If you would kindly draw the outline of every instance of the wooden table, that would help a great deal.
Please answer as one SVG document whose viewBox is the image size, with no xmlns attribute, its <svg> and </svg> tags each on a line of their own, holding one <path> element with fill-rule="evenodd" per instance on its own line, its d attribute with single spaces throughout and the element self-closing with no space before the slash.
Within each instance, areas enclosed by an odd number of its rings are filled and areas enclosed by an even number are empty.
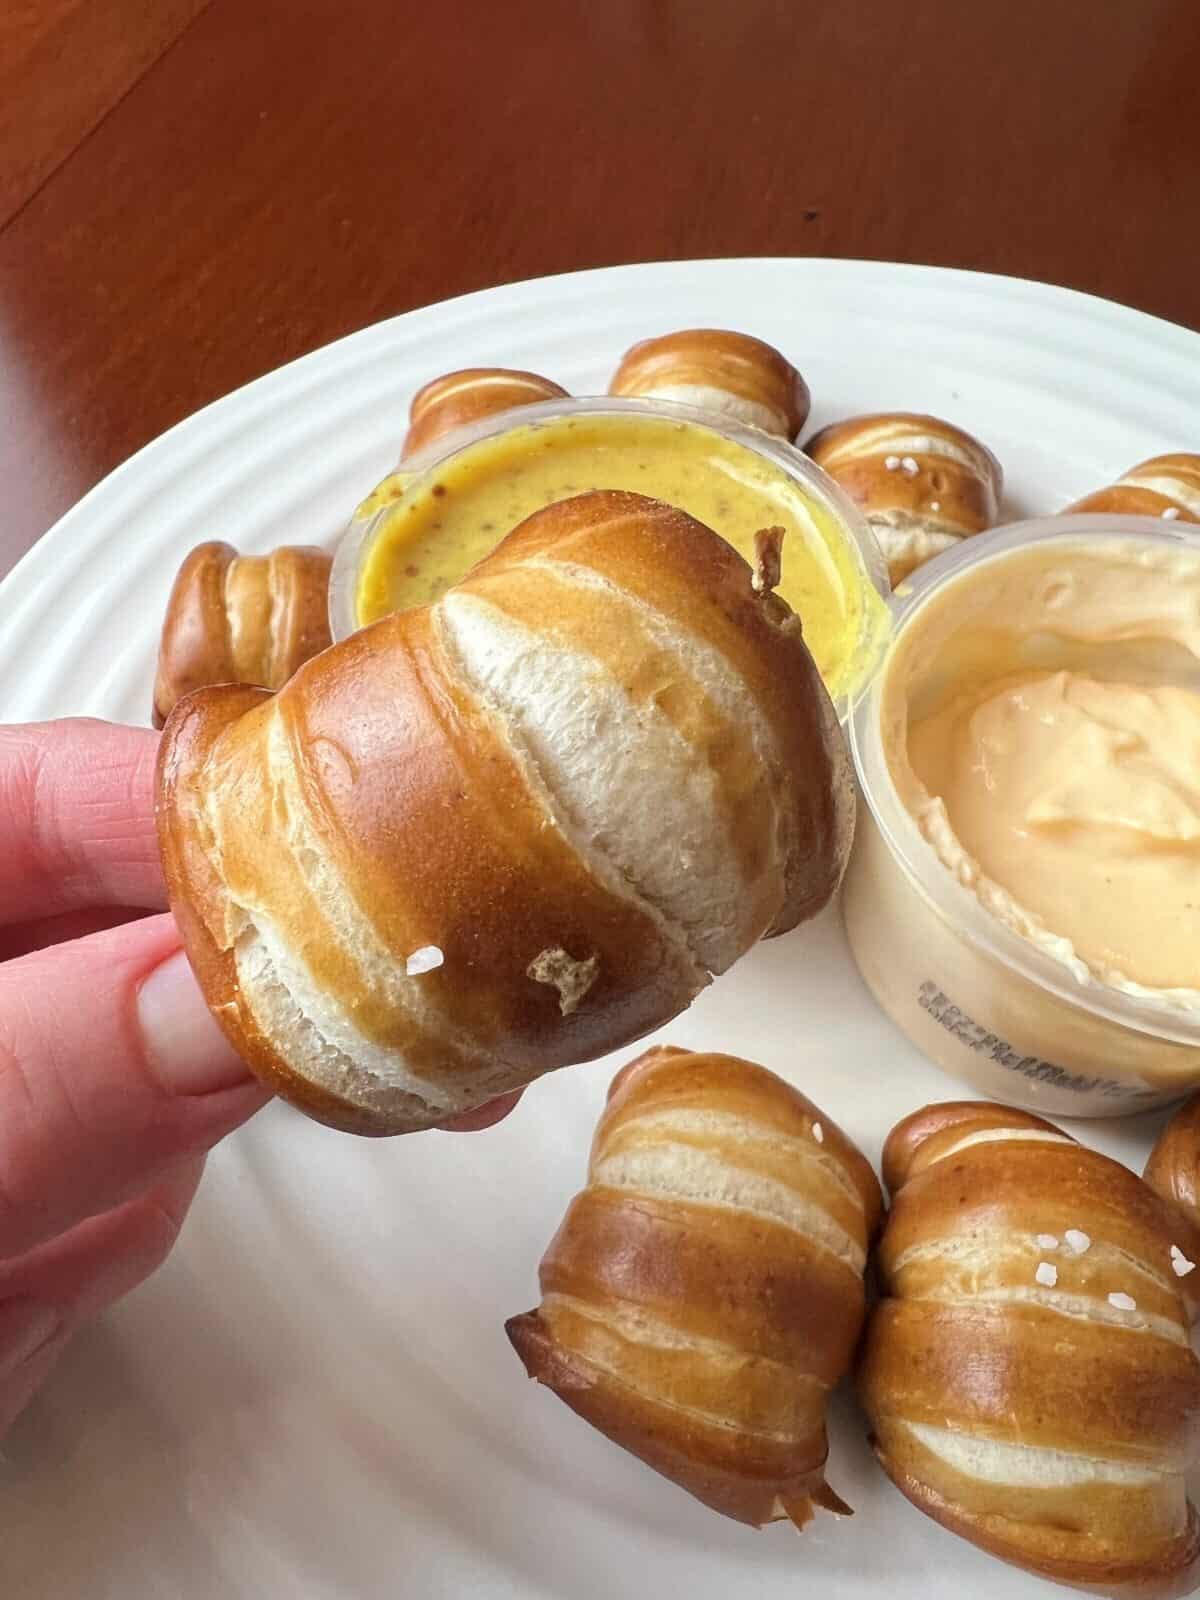
<svg viewBox="0 0 1200 1600">
<path fill-rule="evenodd" d="M 637 259 L 753 254 L 875 257 L 952 264 L 1063 282 L 1200 327 L 1200 125 L 1194 93 L 1200 67 L 1197 0 L 469 0 L 7 0 L 0 17 L 0 573 L 86 489 L 146 441 L 212 398 L 348 330 L 424 303 L 504 280 Z"/>
</svg>

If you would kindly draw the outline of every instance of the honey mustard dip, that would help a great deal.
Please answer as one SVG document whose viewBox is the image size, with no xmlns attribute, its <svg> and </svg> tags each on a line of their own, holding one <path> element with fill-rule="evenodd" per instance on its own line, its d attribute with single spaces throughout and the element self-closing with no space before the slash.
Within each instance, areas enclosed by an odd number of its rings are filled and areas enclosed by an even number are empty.
<svg viewBox="0 0 1200 1600">
<path fill-rule="evenodd" d="M 697 422 L 641 411 L 606 410 L 518 423 L 454 450 L 435 466 L 394 473 L 360 507 L 354 520 L 376 519 L 359 561 L 354 597 L 357 626 L 365 626 L 392 612 L 429 602 L 458 580 L 525 518 L 548 504 L 595 489 L 635 491 L 679 507 L 726 539 L 753 565 L 755 531 L 770 526 L 783 527 L 782 575 L 777 591 L 801 618 L 806 642 L 834 699 L 858 682 L 883 635 L 887 612 L 849 523 L 805 481 L 802 457 L 794 474 L 761 450 Z"/>
</svg>

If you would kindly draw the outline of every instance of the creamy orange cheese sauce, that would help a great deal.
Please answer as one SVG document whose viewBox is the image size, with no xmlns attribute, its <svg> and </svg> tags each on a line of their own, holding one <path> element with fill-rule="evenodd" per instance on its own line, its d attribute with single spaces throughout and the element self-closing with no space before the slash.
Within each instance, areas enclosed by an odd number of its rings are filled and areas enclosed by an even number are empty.
<svg viewBox="0 0 1200 1600">
<path fill-rule="evenodd" d="M 1066 552 L 1048 547 L 1003 559 L 951 587 L 903 640 L 891 669 L 889 760 L 902 797 L 942 860 L 1000 920 L 1087 973 L 1128 991 L 1172 992 L 1182 1003 L 1200 1005 L 1200 556 L 1134 546 L 1123 554 L 1110 548 Z"/>
<path fill-rule="evenodd" d="M 597 488 L 639 492 L 678 506 L 717 532 L 753 563 L 755 531 L 774 524 L 785 528 L 780 593 L 802 619 L 805 638 L 830 691 L 837 695 L 860 675 L 862 655 L 884 626 L 885 608 L 865 573 L 849 533 L 828 508 L 770 460 L 700 424 L 650 416 L 603 413 L 520 425 L 464 448 L 432 473 L 393 475 L 359 508 L 359 517 L 382 513 L 361 568 L 357 592 L 357 621 L 364 626 L 393 611 L 429 602 L 458 580 L 520 522 L 546 505 Z"/>
</svg>

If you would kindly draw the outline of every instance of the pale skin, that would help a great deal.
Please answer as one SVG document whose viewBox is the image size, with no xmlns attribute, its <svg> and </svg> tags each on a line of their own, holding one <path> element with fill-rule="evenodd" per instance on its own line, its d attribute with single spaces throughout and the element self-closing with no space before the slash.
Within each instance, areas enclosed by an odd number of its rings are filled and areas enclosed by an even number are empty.
<svg viewBox="0 0 1200 1600">
<path fill-rule="evenodd" d="M 158 736 L 146 730 L 76 720 L 0 728 L 0 1434 L 32 1398 L 76 1328 L 149 1277 L 171 1250 L 199 1182 L 207 1151 L 263 1107 L 270 1097 L 243 1065 L 210 1017 L 189 969 L 166 901 L 153 820 L 153 778 Z M 508 1113 L 518 1097 L 511 1094 L 445 1125 L 453 1132 L 486 1128 Z"/>
</svg>

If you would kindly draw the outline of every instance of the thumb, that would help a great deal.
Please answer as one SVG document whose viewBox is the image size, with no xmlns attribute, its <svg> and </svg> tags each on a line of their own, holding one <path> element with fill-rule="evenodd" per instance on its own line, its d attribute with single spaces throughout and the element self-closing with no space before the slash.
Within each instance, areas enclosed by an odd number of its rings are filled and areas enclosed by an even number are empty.
<svg viewBox="0 0 1200 1600">
<path fill-rule="evenodd" d="M 173 1096 L 203 1096 L 245 1082 L 251 1075 L 214 1020 L 182 948 L 177 948 L 151 970 L 136 990 L 136 1013 L 143 1055 L 159 1086 Z"/>
<path fill-rule="evenodd" d="M 213 1019 L 183 954 L 172 917 L 155 916 L 0 965 L 0 1257 L 15 1255 L 144 1190 L 183 1157 L 200 1154 L 260 1108 L 270 1097 L 235 1054 Z"/>
</svg>

